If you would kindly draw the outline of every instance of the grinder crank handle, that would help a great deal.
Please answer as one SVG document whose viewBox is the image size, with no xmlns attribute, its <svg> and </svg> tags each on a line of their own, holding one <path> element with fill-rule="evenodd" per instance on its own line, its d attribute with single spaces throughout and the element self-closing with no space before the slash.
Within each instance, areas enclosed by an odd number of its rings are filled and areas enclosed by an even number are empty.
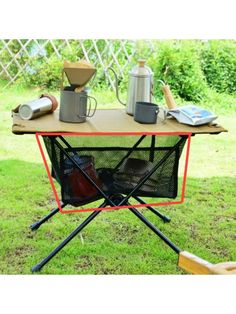
<svg viewBox="0 0 236 314">
<path fill-rule="evenodd" d="M 166 104 L 169 109 L 173 109 L 177 108 L 177 106 L 175 102 L 174 98 L 171 92 L 169 85 L 165 84 L 162 80 L 157 80 L 160 81 L 162 84 L 162 90 L 165 98 Z"/>
</svg>

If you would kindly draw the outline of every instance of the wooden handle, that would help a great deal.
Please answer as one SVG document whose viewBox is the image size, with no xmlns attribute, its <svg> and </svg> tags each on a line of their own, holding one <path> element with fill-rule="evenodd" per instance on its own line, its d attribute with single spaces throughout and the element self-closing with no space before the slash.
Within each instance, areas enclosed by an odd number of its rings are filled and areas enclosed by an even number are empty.
<svg viewBox="0 0 236 314">
<path fill-rule="evenodd" d="M 190 273 L 195 274 L 209 274 L 210 272 L 210 267 L 213 265 L 207 261 L 200 258 L 188 252 L 184 251 L 179 254 L 178 266 L 183 269 Z"/>
<path fill-rule="evenodd" d="M 178 266 L 183 269 L 190 273 L 195 274 L 216 274 L 229 275 L 236 274 L 236 262 L 228 262 L 216 264 L 213 264 L 197 256 L 185 251 L 181 251 L 179 255 Z"/>
<path fill-rule="evenodd" d="M 45 93 L 41 95 L 40 98 L 45 97 L 49 98 L 50 99 L 52 103 L 52 107 L 50 111 L 51 113 L 56 110 L 58 106 L 58 102 L 55 96 Z"/>
<path fill-rule="evenodd" d="M 76 87 L 74 91 L 77 93 L 79 93 L 83 91 L 85 89 L 84 86 L 79 86 L 81 87 Z"/>
<path fill-rule="evenodd" d="M 211 267 L 211 272 L 214 274 L 230 274 L 228 275 L 236 274 L 236 262 L 226 262 L 222 263 L 216 264 Z"/>
<path fill-rule="evenodd" d="M 170 109 L 175 109 L 177 106 L 173 97 L 172 93 L 171 93 L 169 85 L 164 85 L 162 88 L 162 90 L 164 94 L 165 99 L 167 107 Z"/>
</svg>

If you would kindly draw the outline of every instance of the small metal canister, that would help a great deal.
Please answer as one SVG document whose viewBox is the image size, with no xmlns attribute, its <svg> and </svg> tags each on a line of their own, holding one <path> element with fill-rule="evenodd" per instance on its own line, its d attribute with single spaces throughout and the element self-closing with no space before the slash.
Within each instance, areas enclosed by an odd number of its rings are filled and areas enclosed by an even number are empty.
<svg viewBox="0 0 236 314">
<path fill-rule="evenodd" d="M 20 105 L 19 110 L 19 114 L 22 119 L 27 120 L 33 119 L 47 113 L 53 112 L 57 107 L 58 103 L 55 97 L 51 95 L 47 94 L 42 94 L 39 99 L 34 100 L 26 104 Z"/>
</svg>

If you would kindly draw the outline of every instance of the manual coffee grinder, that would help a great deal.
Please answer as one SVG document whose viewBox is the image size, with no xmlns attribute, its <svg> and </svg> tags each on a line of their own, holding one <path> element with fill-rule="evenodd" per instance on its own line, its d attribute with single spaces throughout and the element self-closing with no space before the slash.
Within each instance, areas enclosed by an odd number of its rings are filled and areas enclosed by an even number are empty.
<svg viewBox="0 0 236 314">
<path fill-rule="evenodd" d="M 88 95 L 88 90 L 85 86 L 92 78 L 95 74 L 96 70 L 91 64 L 84 60 L 76 62 L 65 61 L 62 71 L 61 83 L 60 100 L 60 106 L 59 119 L 64 122 L 75 123 L 81 123 L 86 121 L 86 118 L 91 117 L 95 114 L 97 103 L 96 99 L 93 97 Z M 65 74 L 69 83 L 69 86 L 64 86 Z M 92 101 L 94 101 L 94 108 L 92 111 Z"/>
</svg>

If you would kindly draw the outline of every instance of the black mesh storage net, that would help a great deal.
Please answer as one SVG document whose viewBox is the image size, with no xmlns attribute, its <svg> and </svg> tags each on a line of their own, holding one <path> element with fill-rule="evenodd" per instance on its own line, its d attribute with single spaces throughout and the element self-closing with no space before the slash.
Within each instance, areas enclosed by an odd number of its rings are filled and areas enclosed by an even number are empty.
<svg viewBox="0 0 236 314">
<path fill-rule="evenodd" d="M 95 187 L 82 173 L 78 168 L 68 157 L 63 150 L 64 149 L 72 158 L 89 176 L 98 187 L 104 191 L 107 196 L 117 193 L 127 195 L 145 178 L 145 182 L 131 195 L 164 198 L 176 198 L 178 190 L 178 172 L 179 160 L 187 137 L 182 137 L 177 135 L 171 136 L 160 135 L 156 136 L 151 135 L 145 136 L 108 136 L 64 136 L 63 138 L 69 143 L 70 147 L 61 142 L 63 149 L 57 146 L 56 141 L 60 141 L 59 137 L 49 136 L 43 136 L 44 141 L 52 166 L 52 176 L 60 183 L 62 201 L 77 206 L 92 202 L 102 197 L 101 193 Z M 155 171 L 152 170 L 159 165 Z"/>
</svg>

